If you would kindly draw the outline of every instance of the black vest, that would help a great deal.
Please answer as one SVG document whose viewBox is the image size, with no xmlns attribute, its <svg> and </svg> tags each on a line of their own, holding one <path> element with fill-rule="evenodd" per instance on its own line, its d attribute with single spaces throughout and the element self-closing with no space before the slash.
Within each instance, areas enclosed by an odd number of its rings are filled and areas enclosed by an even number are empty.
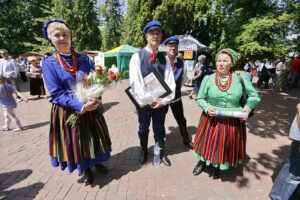
<svg viewBox="0 0 300 200">
<path fill-rule="evenodd" d="M 184 66 L 183 61 L 179 58 L 177 58 L 176 69 L 175 71 L 173 68 L 173 72 L 176 85 L 175 94 L 175 99 L 177 99 L 177 98 L 181 97 L 181 89 L 182 77 L 184 73 Z"/>
</svg>

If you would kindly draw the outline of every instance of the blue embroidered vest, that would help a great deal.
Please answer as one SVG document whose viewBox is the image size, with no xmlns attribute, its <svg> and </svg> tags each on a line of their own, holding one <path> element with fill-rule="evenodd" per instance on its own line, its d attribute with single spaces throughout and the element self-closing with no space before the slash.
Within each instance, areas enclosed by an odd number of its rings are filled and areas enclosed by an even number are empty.
<svg viewBox="0 0 300 200">
<path fill-rule="evenodd" d="M 144 49 L 139 50 L 138 53 L 140 59 L 141 65 L 141 72 L 143 77 L 147 75 L 153 68 L 156 68 L 157 70 L 162 76 L 164 79 L 164 74 L 166 63 L 166 61 L 165 56 L 163 52 L 158 52 L 156 55 L 156 63 L 150 63 L 150 57 L 151 53 L 147 51 L 147 50 L 143 48 Z"/>
</svg>

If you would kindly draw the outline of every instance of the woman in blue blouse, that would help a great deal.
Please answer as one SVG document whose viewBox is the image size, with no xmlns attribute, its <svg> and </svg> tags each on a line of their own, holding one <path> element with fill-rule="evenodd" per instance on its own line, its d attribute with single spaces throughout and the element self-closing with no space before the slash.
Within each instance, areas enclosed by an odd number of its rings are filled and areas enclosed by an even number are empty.
<svg viewBox="0 0 300 200">
<path fill-rule="evenodd" d="M 43 74 L 48 90 L 51 95 L 50 103 L 52 103 L 50 124 L 49 145 L 52 166 L 60 166 L 63 171 L 67 166 L 69 173 L 77 169 L 80 174 L 85 174 L 81 180 L 87 185 L 91 185 L 93 178 L 90 168 L 95 166 L 101 173 L 107 173 L 107 169 L 101 163 L 110 159 L 111 142 L 105 120 L 99 108 L 101 101 L 94 99 L 83 103 L 78 101 L 72 90 L 75 87 L 77 79 L 84 74 L 88 74 L 93 67 L 91 60 L 85 55 L 77 53 L 72 49 L 71 33 L 66 23 L 60 20 L 55 19 L 46 21 L 43 28 L 44 36 L 51 44 L 56 49 L 53 55 L 46 58 L 42 61 Z M 75 112 L 80 113 L 79 123 L 73 128 L 65 123 L 68 118 L 68 116 Z"/>
</svg>

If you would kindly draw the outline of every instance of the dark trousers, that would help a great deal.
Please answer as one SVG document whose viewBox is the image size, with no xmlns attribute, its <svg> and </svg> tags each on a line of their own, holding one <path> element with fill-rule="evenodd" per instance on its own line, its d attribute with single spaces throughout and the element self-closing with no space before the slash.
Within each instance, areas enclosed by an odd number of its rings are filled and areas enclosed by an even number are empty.
<svg viewBox="0 0 300 200">
<path fill-rule="evenodd" d="M 139 123 L 139 127 L 138 134 L 140 138 L 148 138 L 149 132 L 149 128 L 151 120 L 152 118 L 152 125 L 154 134 L 154 138 L 164 138 L 165 136 L 165 126 L 164 128 L 166 112 L 167 106 L 164 106 L 158 109 L 153 109 L 149 107 L 145 108 L 142 110 L 137 110 L 138 119 Z"/>
<path fill-rule="evenodd" d="M 272 200 L 288 200 L 292 195 L 300 183 L 300 154 L 299 150 L 300 146 L 300 141 L 293 141 L 291 145 L 289 157 L 276 178 L 270 193 L 269 196 Z"/>
<path fill-rule="evenodd" d="M 170 104 L 170 105 L 173 115 L 176 121 L 179 126 L 186 126 L 186 118 L 184 116 L 182 100 L 181 99 L 178 101 Z M 166 113 L 168 112 L 168 107 L 169 107 L 168 105 Z"/>
<path fill-rule="evenodd" d="M 262 74 L 260 75 L 259 76 L 259 80 L 257 82 L 257 86 L 260 87 L 261 87 L 261 85 L 264 81 L 265 85 L 264 88 L 266 88 L 267 90 L 268 86 L 268 85 L 270 77 L 266 75 Z"/>
</svg>

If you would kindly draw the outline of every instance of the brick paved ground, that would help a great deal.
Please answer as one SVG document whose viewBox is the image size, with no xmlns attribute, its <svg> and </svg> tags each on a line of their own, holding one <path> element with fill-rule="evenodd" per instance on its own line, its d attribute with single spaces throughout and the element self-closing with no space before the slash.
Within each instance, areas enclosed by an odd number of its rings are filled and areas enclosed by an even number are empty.
<svg viewBox="0 0 300 200">
<path fill-rule="evenodd" d="M 171 168 L 163 165 L 155 166 L 151 165 L 152 157 L 145 166 L 139 165 L 137 159 L 139 152 L 139 141 L 137 135 L 137 118 L 132 105 L 123 91 L 128 86 L 128 81 L 124 81 L 120 86 L 104 94 L 105 117 L 108 124 L 113 144 L 112 158 L 105 164 L 110 170 L 106 176 L 93 171 L 96 176 L 95 182 L 90 188 L 77 183 L 77 173 L 70 174 L 50 165 L 48 151 L 48 133 L 50 104 L 47 99 L 38 100 L 30 96 L 30 103 L 19 102 L 16 111 L 26 130 L 19 132 L 0 132 L 0 198 L 7 199 L 100 199 L 110 200 L 137 199 L 168 199 L 172 200 L 201 199 L 240 199 L 257 199 L 261 200 L 266 199 L 272 184 L 272 178 L 287 156 L 290 142 L 287 137 L 290 125 L 295 113 L 295 105 L 299 102 L 300 92 L 299 88 L 291 91 L 287 94 L 283 93 L 279 94 L 275 93 L 271 89 L 259 91 L 263 99 L 256 110 L 256 115 L 248 121 L 247 161 L 243 166 L 221 173 L 221 179 L 213 180 L 207 171 L 196 177 L 191 174 L 196 162 L 191 152 L 182 145 L 178 128 L 170 112 L 168 113 L 166 123 L 166 144 L 167 152 L 172 163 Z M 191 88 L 183 88 L 183 100 L 185 112 L 188 123 L 188 129 L 193 138 L 201 111 L 195 101 L 189 99 L 186 95 Z M 22 84 L 22 89 L 28 97 L 28 84 Z M 149 146 L 152 153 L 154 140 L 150 137 Z M 0 123 L 3 123 L 2 108 L 1 109 Z"/>
</svg>

